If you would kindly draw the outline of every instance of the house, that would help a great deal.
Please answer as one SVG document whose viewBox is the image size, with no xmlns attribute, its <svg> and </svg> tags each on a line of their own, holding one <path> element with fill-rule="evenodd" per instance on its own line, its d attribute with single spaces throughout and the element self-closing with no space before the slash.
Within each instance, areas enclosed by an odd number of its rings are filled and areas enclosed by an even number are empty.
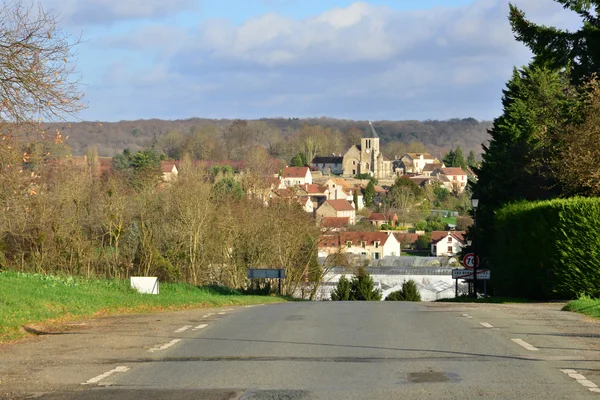
<svg viewBox="0 0 600 400">
<path fill-rule="evenodd" d="M 313 159 L 311 163 L 311 169 L 320 171 L 324 175 L 330 175 L 332 174 L 337 175 L 341 175 L 343 172 L 343 156 L 335 156 L 334 154 L 331 156 L 318 156 Z"/>
<path fill-rule="evenodd" d="M 160 166 L 162 174 L 162 177 L 165 182 L 169 182 L 173 181 L 177 178 L 178 174 L 178 170 L 176 165 L 176 161 L 166 161 L 162 160 Z"/>
<path fill-rule="evenodd" d="M 380 227 L 382 225 L 387 224 L 391 222 L 392 226 L 397 226 L 398 218 L 395 213 L 371 213 L 368 219 L 370 224 Z"/>
<path fill-rule="evenodd" d="M 331 254 L 342 253 L 360 255 L 371 259 L 378 260 L 388 256 L 400 256 L 400 245 L 395 236 L 388 232 L 340 232 L 336 234 L 329 234 L 323 235 L 319 243 L 319 257 L 326 257 Z"/>
<path fill-rule="evenodd" d="M 419 237 L 419 233 L 408 233 L 394 232 L 393 234 L 400 243 L 401 244 L 401 248 L 410 249 L 416 249 L 417 247 L 417 242 Z"/>
<path fill-rule="evenodd" d="M 315 184 L 304 184 L 296 187 L 296 192 L 297 196 L 310 198 L 313 203 L 314 209 L 319 207 L 328 199 L 329 193 L 327 186 L 323 186 Z"/>
<path fill-rule="evenodd" d="M 324 217 L 321 221 L 321 226 L 324 230 L 329 231 L 340 231 L 345 230 L 345 228 L 349 223 L 349 217 Z"/>
<path fill-rule="evenodd" d="M 354 206 L 350 204 L 347 200 L 341 199 L 336 200 L 327 200 L 317 209 L 316 214 L 318 218 L 331 217 L 349 217 L 349 224 L 354 225 L 356 218 L 355 210 Z"/>
<path fill-rule="evenodd" d="M 298 200 L 300 203 L 304 211 L 312 214 L 314 211 L 314 207 L 313 203 L 309 197 L 299 197 Z"/>
<path fill-rule="evenodd" d="M 343 178 L 332 178 L 324 182 L 328 189 L 328 195 L 329 193 L 328 199 L 336 200 L 339 199 L 348 199 L 348 193 L 344 189 L 348 190 L 353 188 L 353 186 Z"/>
<path fill-rule="evenodd" d="M 411 173 L 422 174 L 424 169 L 427 164 L 442 164 L 439 160 L 428 153 L 406 153 L 400 160 L 400 167 L 404 169 L 404 173 Z"/>
<path fill-rule="evenodd" d="M 431 254 L 434 256 L 455 256 L 460 253 L 461 249 L 465 246 L 465 241 L 464 236 L 466 232 L 460 231 L 433 231 L 431 235 L 431 240 L 430 244 L 431 248 Z"/>
<path fill-rule="evenodd" d="M 312 176 L 309 167 L 287 167 L 283 170 L 282 177 L 286 186 L 289 187 L 299 185 L 312 184 Z"/>
<path fill-rule="evenodd" d="M 443 168 L 446 166 L 442 163 L 429 163 L 424 166 L 421 172 L 422 175 L 427 176 L 434 176 L 440 173 Z"/>
<path fill-rule="evenodd" d="M 448 180 L 443 184 L 448 190 L 454 193 L 461 193 L 465 190 L 467 183 L 467 173 L 459 167 L 454 167 L 450 168 L 441 168 L 441 175 L 445 176 Z"/>
</svg>

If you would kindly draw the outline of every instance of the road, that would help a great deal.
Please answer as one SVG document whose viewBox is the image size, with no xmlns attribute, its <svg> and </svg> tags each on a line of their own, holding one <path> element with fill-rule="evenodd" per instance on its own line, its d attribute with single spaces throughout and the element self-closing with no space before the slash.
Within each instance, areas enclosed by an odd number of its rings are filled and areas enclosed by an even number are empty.
<svg viewBox="0 0 600 400">
<path fill-rule="evenodd" d="M 373 302 L 298 302 L 281 304 L 208 310 L 196 310 L 158 315 L 110 318 L 87 322 L 68 331 L 39 336 L 36 340 L 0 347 L 0 392 L 7 398 L 25 398 L 32 395 L 44 400 L 181 399 L 504 399 L 600 399 L 600 324 L 579 315 L 560 311 L 560 305 L 484 305 L 437 303 Z"/>
</svg>

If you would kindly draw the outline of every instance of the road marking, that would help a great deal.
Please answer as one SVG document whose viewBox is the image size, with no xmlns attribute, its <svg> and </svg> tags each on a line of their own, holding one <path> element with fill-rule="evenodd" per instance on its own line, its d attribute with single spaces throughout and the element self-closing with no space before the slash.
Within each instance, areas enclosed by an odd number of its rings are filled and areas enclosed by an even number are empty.
<svg viewBox="0 0 600 400">
<path fill-rule="evenodd" d="M 195 330 L 193 331 L 205 328 L 205 327 L 209 325 L 207 324 L 203 324 L 199 325 L 192 329 Z"/>
<path fill-rule="evenodd" d="M 153 352 L 157 351 L 164 350 L 172 346 L 178 342 L 182 340 L 180 339 L 175 339 L 161 346 L 155 347 L 148 350 L 149 352 Z"/>
<path fill-rule="evenodd" d="M 218 315 L 223 315 L 227 313 L 224 312 L 219 312 Z"/>
<path fill-rule="evenodd" d="M 462 314 L 462 316 L 468 319 L 472 319 L 473 317 L 468 314 Z"/>
<path fill-rule="evenodd" d="M 230 309 L 226 309 L 223 311 L 233 311 L 236 309 L 228 308 Z"/>
<path fill-rule="evenodd" d="M 185 331 L 193 327 L 191 325 L 187 325 L 180 328 L 173 332 L 178 333 L 180 333 Z"/>
<path fill-rule="evenodd" d="M 109 371 L 90 379 L 82 384 L 82 385 L 86 385 L 96 383 L 103 379 L 107 378 L 107 377 L 116 373 L 118 373 L 125 372 L 130 370 L 130 368 L 126 366 L 119 366 L 114 369 Z"/>
<path fill-rule="evenodd" d="M 214 315 L 214 313 L 210 313 L 203 315 L 202 318 L 206 318 Z"/>
<path fill-rule="evenodd" d="M 533 351 L 538 351 L 539 349 L 526 342 L 521 339 L 511 339 L 512 341 L 528 350 Z"/>
<path fill-rule="evenodd" d="M 479 324 L 487 328 L 492 328 L 494 327 L 490 324 L 486 322 L 482 322 Z"/>
<path fill-rule="evenodd" d="M 600 393 L 600 388 L 593 382 L 587 379 L 584 375 L 577 373 L 577 371 L 569 369 L 561 369 L 561 373 L 562 372 L 566 374 L 571 378 L 575 380 L 580 384 L 585 387 L 590 391 L 596 393 Z"/>
</svg>

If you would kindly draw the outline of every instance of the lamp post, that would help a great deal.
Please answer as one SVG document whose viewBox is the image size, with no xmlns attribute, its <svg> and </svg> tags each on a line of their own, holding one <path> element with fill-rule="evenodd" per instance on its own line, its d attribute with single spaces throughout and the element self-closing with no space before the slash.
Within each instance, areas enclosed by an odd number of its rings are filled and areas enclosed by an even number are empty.
<svg viewBox="0 0 600 400">
<path fill-rule="evenodd" d="M 473 252 L 475 256 L 475 261 L 473 271 L 473 296 L 476 300 L 477 296 L 477 271 L 478 267 L 477 258 L 477 254 L 475 244 L 473 247 Z M 474 216 L 473 228 L 473 232 L 477 231 L 476 230 L 476 211 L 478 206 L 479 200 L 479 199 L 473 197 L 471 200 Z"/>
</svg>

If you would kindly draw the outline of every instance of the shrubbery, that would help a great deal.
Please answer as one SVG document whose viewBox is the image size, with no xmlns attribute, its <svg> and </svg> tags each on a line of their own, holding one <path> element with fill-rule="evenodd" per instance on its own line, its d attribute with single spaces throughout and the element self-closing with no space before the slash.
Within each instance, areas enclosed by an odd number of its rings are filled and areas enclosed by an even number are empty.
<svg viewBox="0 0 600 400">
<path fill-rule="evenodd" d="M 493 266 L 492 277 L 496 294 L 536 299 L 563 298 L 576 298 L 583 294 L 600 297 L 600 200 L 596 198 L 573 198 L 547 201 L 514 203 L 506 206 L 496 212 L 495 219 L 496 242 L 493 251 Z"/>
<path fill-rule="evenodd" d="M 415 281 L 411 280 L 403 282 L 402 289 L 391 293 L 386 297 L 385 301 L 421 301 L 421 297 Z"/>
<path fill-rule="evenodd" d="M 381 292 L 374 287 L 374 283 L 372 278 L 364 268 L 360 267 L 357 273 L 352 278 L 350 282 L 345 276 L 341 277 L 335 290 L 332 292 L 331 299 L 335 301 L 343 301 L 347 300 L 362 301 L 377 301 L 381 300 Z"/>
</svg>

